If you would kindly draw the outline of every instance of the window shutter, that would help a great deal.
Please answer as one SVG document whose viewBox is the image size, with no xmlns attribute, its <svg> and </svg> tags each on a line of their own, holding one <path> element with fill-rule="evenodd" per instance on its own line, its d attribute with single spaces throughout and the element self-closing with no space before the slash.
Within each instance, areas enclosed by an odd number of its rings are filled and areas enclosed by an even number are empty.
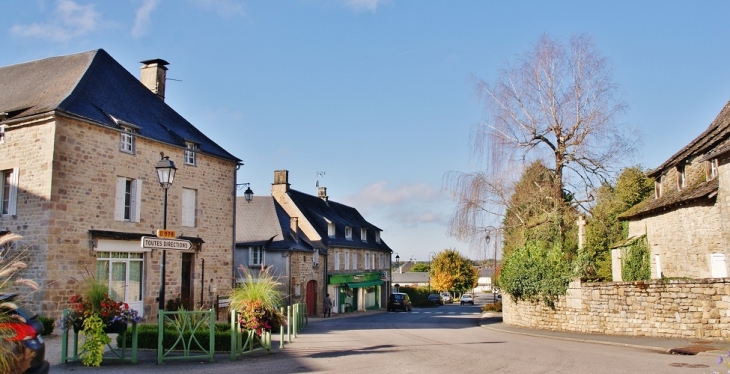
<svg viewBox="0 0 730 374">
<path fill-rule="evenodd" d="M 18 192 L 19 170 L 17 167 L 13 169 L 10 182 L 10 186 L 8 208 L 8 215 L 16 215 L 17 211 L 17 198 Z"/>
<path fill-rule="evenodd" d="M 191 227 L 195 227 L 195 217 L 196 195 L 196 191 L 192 189 L 183 188 L 182 199 L 182 226 Z"/>
<path fill-rule="evenodd" d="M 251 247 L 249 247 L 249 253 L 248 264 L 249 266 L 253 265 L 253 248 Z"/>
<path fill-rule="evenodd" d="M 132 213 L 132 222 L 141 222 L 141 195 L 142 180 L 133 180 L 131 188 Z"/>
<path fill-rule="evenodd" d="M 116 189 L 115 206 L 114 219 L 118 221 L 124 221 L 124 202 L 126 186 L 126 178 L 119 177 L 117 178 Z"/>
</svg>

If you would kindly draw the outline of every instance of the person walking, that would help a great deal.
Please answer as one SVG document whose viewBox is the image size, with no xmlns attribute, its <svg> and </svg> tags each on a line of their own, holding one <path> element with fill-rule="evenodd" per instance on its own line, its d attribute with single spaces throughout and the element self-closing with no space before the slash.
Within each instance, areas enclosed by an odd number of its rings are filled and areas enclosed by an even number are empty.
<svg viewBox="0 0 730 374">
<path fill-rule="evenodd" d="M 324 318 L 331 317 L 332 301 L 329 294 L 326 294 L 326 296 L 324 299 Z"/>
</svg>

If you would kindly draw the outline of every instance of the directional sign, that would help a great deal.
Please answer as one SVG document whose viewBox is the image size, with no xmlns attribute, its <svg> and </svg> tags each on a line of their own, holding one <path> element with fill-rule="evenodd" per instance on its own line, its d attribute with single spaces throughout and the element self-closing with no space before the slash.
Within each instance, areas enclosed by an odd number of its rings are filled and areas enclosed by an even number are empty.
<svg viewBox="0 0 730 374">
<path fill-rule="evenodd" d="M 188 250 L 192 248 L 192 242 L 188 240 L 176 239 L 167 239 L 156 237 L 143 236 L 141 241 L 141 245 L 143 248 L 158 249 Z"/>
</svg>

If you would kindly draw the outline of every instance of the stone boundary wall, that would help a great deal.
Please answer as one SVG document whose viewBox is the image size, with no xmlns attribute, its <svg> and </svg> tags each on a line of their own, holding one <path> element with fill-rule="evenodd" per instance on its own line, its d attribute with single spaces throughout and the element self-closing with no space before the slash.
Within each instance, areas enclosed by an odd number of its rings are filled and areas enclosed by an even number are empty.
<svg viewBox="0 0 730 374">
<path fill-rule="evenodd" d="M 567 295 L 560 298 L 553 309 L 543 303 L 535 303 L 527 301 L 514 301 L 508 295 L 503 298 L 503 322 L 509 325 L 550 330 L 617 335 L 730 340 L 730 277 L 720 279 L 658 280 L 631 282 L 591 283 L 571 282 Z"/>
</svg>

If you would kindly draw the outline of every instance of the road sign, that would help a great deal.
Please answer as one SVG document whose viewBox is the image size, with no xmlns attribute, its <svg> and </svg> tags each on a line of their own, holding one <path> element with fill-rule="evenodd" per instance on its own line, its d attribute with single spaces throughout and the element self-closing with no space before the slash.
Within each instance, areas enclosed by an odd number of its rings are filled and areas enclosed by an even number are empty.
<svg viewBox="0 0 730 374">
<path fill-rule="evenodd" d="M 157 249 L 188 250 L 192 248 L 192 242 L 188 240 L 176 239 L 168 239 L 156 237 L 152 237 L 144 236 L 141 241 L 142 248 Z"/>
<path fill-rule="evenodd" d="M 171 239 L 175 239 L 176 237 L 176 232 L 173 230 L 166 230 L 158 229 L 156 232 L 157 237 Z"/>
</svg>

